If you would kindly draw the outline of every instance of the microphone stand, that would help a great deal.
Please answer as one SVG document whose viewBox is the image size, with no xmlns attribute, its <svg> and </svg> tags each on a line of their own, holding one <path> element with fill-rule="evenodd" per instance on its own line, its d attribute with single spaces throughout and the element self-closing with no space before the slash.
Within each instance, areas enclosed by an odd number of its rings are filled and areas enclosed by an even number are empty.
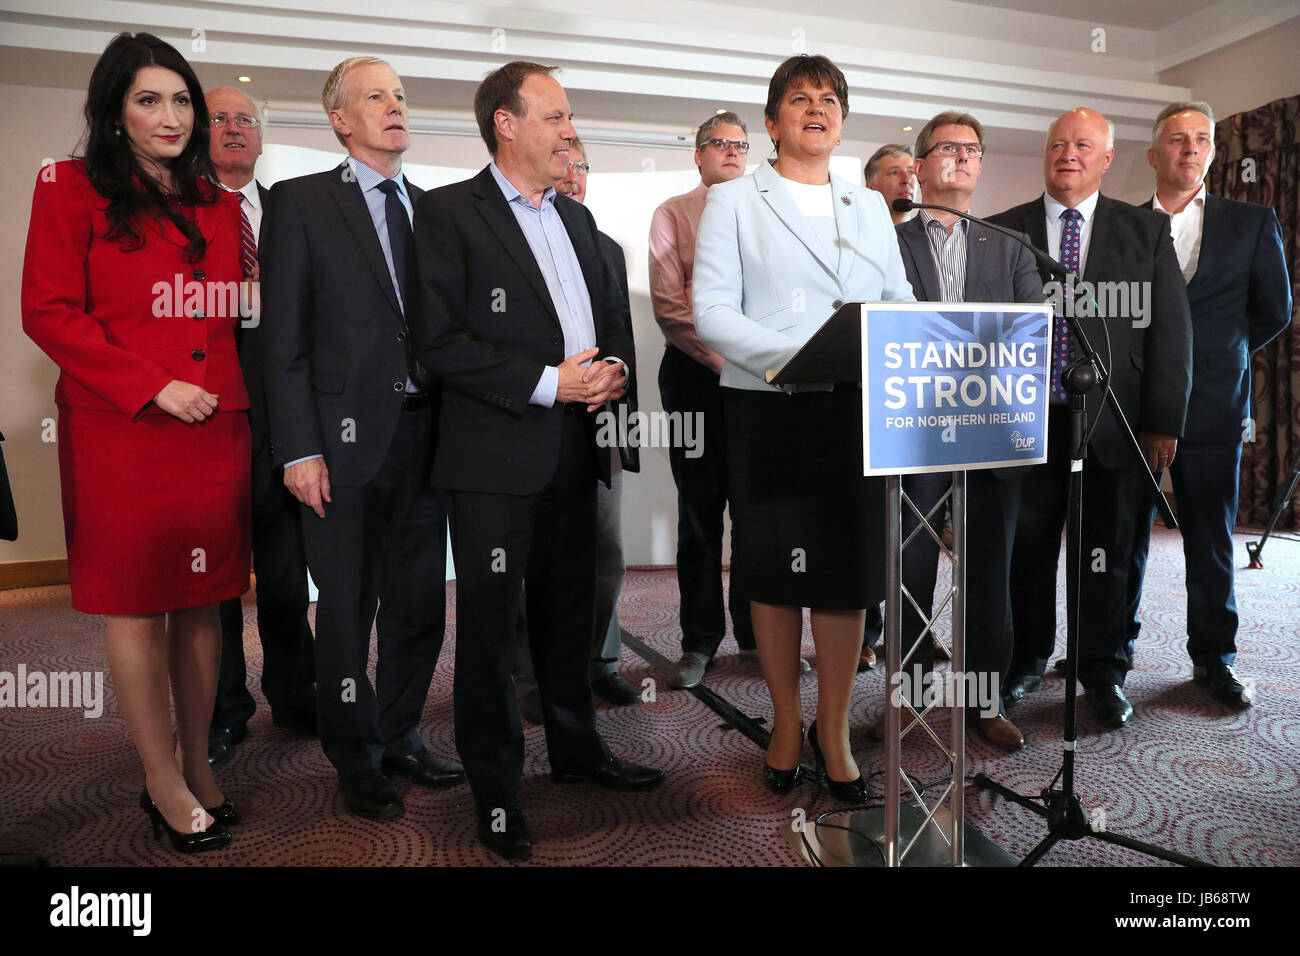
<svg viewBox="0 0 1300 956">
<path fill-rule="evenodd" d="M 1063 763 L 1055 778 L 1037 797 L 1024 796 L 979 773 L 973 778 L 978 787 L 995 792 L 1047 819 L 1048 833 L 1018 864 L 1031 867 L 1061 839 L 1077 840 L 1090 837 L 1184 866 L 1208 866 L 1203 861 L 1157 846 L 1094 827 L 1075 790 L 1074 771 L 1077 736 L 1077 666 L 1081 568 L 1083 468 L 1088 436 L 1085 394 L 1101 384 L 1104 404 L 1109 407 L 1119 428 L 1147 469 L 1156 503 L 1167 528 L 1178 526 L 1158 481 L 1145 466 L 1145 457 L 1109 386 L 1110 374 L 1090 343 L 1071 307 L 1063 312 L 1083 356 L 1065 368 L 1061 381 L 1069 397 L 1070 425 L 1070 464 L 1067 517 L 1067 612 L 1066 687 L 1063 736 Z M 1009 237 L 1030 251 L 1044 270 L 1072 286 L 1069 270 L 1014 231 L 948 207 L 896 199 L 892 208 L 900 212 L 916 208 L 937 209 L 980 224 Z M 1063 781 L 1060 789 L 1054 788 L 1057 780 Z"/>
</svg>

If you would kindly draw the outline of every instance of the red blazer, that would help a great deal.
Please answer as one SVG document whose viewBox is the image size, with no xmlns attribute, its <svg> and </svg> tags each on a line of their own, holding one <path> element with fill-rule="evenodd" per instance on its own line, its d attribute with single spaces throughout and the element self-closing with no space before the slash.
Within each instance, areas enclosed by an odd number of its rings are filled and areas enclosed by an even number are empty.
<svg viewBox="0 0 1300 956">
<path fill-rule="evenodd" d="M 61 406 L 117 411 L 134 419 L 143 414 L 165 414 L 151 399 L 173 379 L 193 383 L 220 397 L 219 410 L 235 411 L 249 408 L 236 348 L 237 297 L 232 308 L 231 291 L 238 289 L 240 227 L 239 196 L 219 191 L 216 203 L 197 206 L 191 211 L 208 244 L 204 259 L 192 265 L 185 258 L 186 239 L 169 221 L 141 221 L 143 247 L 128 253 L 118 241 L 107 241 L 106 200 L 92 188 L 81 159 L 45 166 L 36 183 L 25 255 L 21 298 L 24 330 L 61 368 L 54 399 Z"/>
</svg>

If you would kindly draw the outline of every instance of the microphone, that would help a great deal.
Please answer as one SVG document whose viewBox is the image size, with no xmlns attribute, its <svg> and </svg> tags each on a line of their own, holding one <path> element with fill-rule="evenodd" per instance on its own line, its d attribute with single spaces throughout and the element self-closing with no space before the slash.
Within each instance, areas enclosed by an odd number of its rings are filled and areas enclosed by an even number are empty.
<svg viewBox="0 0 1300 956">
<path fill-rule="evenodd" d="M 892 201 L 892 209 L 896 212 L 906 212 L 916 209 L 932 209 L 946 212 L 986 227 L 1007 236 L 1020 244 L 1032 254 L 1043 269 L 1062 279 L 1069 277 L 1069 272 L 1063 264 L 1040 250 L 1022 236 L 1014 231 L 961 211 L 937 204 L 918 203 L 906 198 L 899 198 Z"/>
</svg>

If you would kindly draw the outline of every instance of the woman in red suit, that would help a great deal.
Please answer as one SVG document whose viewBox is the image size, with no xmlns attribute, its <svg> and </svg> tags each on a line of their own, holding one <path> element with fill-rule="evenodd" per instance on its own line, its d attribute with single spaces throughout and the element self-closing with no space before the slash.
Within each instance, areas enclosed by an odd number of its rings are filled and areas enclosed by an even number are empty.
<svg viewBox="0 0 1300 956">
<path fill-rule="evenodd" d="M 61 488 L 73 606 L 84 613 L 107 615 L 107 656 L 121 713 L 146 771 L 141 802 L 158 837 L 165 828 L 175 849 L 191 852 L 228 846 L 237 811 L 222 795 L 207 760 L 207 731 L 215 695 L 220 645 L 217 603 L 244 593 L 249 583 L 250 554 L 248 401 L 236 354 L 237 288 L 241 278 L 239 197 L 215 189 L 208 150 L 209 122 L 200 85 L 190 66 L 174 48 L 150 34 L 120 34 L 110 43 L 93 71 L 86 101 L 85 157 L 44 167 L 36 185 L 24 264 L 22 303 L 24 330 L 61 368 L 56 390 Z M 175 746 L 170 708 L 176 716 Z"/>
</svg>

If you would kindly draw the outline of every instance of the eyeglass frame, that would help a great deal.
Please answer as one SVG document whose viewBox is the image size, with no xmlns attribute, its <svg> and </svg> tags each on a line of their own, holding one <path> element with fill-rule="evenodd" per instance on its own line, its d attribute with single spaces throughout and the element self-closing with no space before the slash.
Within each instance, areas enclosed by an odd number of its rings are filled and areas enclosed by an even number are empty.
<svg viewBox="0 0 1300 956">
<path fill-rule="evenodd" d="M 734 147 L 740 154 L 747 154 L 750 148 L 750 143 L 746 140 L 732 140 L 721 138 L 711 138 L 704 141 L 700 148 L 711 145 L 720 150 L 725 151 Z"/>
<path fill-rule="evenodd" d="M 569 161 L 566 164 L 566 168 L 574 172 L 580 170 L 585 174 L 589 174 L 591 167 L 591 163 L 588 161 L 581 162 Z"/>
<path fill-rule="evenodd" d="M 952 141 L 940 141 L 931 145 L 928 150 L 916 158 L 923 158 L 945 146 L 954 147 L 953 153 L 940 153 L 940 155 L 951 158 L 956 158 L 963 156 L 968 159 L 981 159 L 987 148 L 981 143 L 960 142 Z"/>
<path fill-rule="evenodd" d="M 209 115 L 209 124 L 213 127 L 226 127 L 232 119 L 237 127 L 250 130 L 260 128 L 262 124 L 259 117 L 243 113 L 230 113 L 218 112 Z"/>
</svg>

